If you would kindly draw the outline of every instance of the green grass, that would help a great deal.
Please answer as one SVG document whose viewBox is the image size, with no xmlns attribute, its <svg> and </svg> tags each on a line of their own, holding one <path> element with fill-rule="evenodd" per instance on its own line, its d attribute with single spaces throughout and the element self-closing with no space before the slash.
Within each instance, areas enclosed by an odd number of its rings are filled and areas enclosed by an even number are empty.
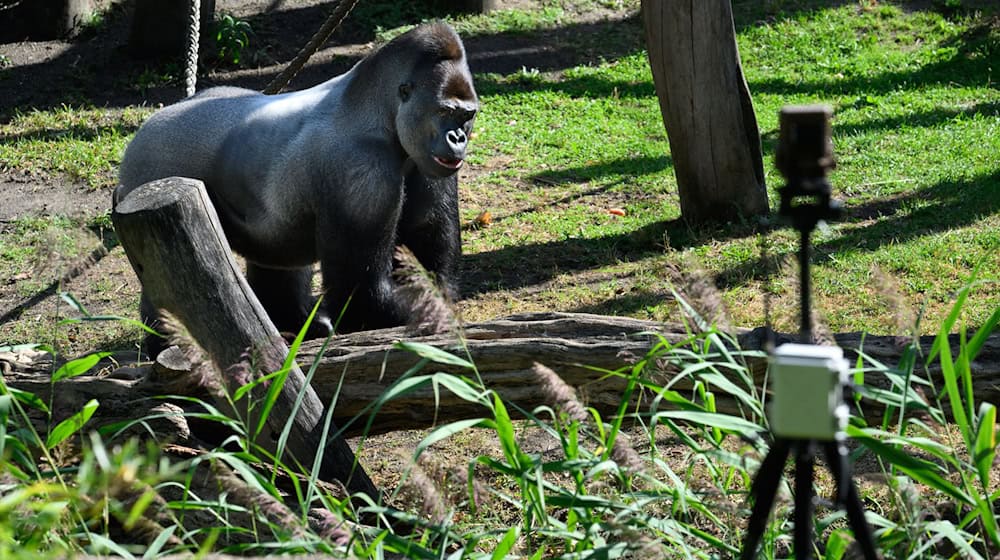
<svg viewBox="0 0 1000 560">
<path fill-rule="evenodd" d="M 83 183 L 94 189 L 114 186 L 121 154 L 131 136 L 151 110 L 131 107 L 118 111 L 104 109 L 64 106 L 53 110 L 33 110 L 17 111 L 10 121 L 0 126 L 0 168 L 15 169 L 19 171 L 53 177 L 63 174 L 73 181 Z"/>
<path fill-rule="evenodd" d="M 827 103 L 835 108 L 834 141 L 839 166 L 832 176 L 837 196 L 847 203 L 849 218 L 816 235 L 815 288 L 821 315 L 832 331 L 897 332 L 890 313 L 879 309 L 870 279 L 876 268 L 898 277 L 904 300 L 938 318 L 973 265 L 982 261 L 990 279 L 1000 270 L 1000 94 L 993 72 L 1000 41 L 995 19 L 971 16 L 948 19 L 935 12 L 908 12 L 888 4 L 853 4 L 831 9 L 816 1 L 795 13 L 737 5 L 738 39 L 763 138 L 767 182 L 776 208 L 775 190 L 784 181 L 772 165 L 779 109 L 791 103 Z M 769 280 L 760 256 L 761 240 L 743 225 L 691 230 L 679 221 L 673 170 L 644 51 L 595 65 L 542 73 L 527 68 L 510 76 L 476 76 L 484 107 L 477 126 L 472 162 L 486 171 L 471 184 L 464 216 L 470 220 L 483 208 L 501 219 L 497 225 L 466 235 L 466 252 L 483 255 L 475 262 L 494 270 L 518 270 L 520 261 L 554 269 L 546 284 L 527 293 L 515 278 L 508 282 L 516 298 L 565 299 L 549 292 L 574 291 L 594 269 L 611 273 L 693 261 L 718 279 L 736 324 L 762 324 L 760 298 Z M 670 318 L 662 279 L 642 276 L 622 279 L 623 289 L 647 293 L 630 307 L 596 294 L 575 299 L 586 309 Z M 790 231 L 768 234 L 770 258 L 793 259 L 796 243 Z M 973 325 L 988 316 L 1000 292 L 995 284 L 982 306 L 966 309 Z M 483 294 L 465 307 L 475 318 L 496 312 L 491 294 Z M 794 330 L 793 312 L 778 320 L 779 329 Z M 624 218 L 608 215 L 608 208 L 624 208 Z M 580 272 L 564 280 L 555 270 Z"/>
</svg>

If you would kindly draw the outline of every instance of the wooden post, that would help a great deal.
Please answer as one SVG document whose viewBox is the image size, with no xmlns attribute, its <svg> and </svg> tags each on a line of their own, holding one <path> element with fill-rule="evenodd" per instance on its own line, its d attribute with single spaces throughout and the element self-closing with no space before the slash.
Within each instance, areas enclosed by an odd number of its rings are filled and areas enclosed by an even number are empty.
<svg viewBox="0 0 1000 560">
<path fill-rule="evenodd" d="M 249 286 L 235 261 L 202 181 L 174 177 L 147 183 L 117 202 L 111 216 L 117 233 L 147 297 L 156 308 L 169 311 L 181 321 L 222 372 L 239 373 L 237 363 L 246 365 L 248 358 L 259 372 L 270 373 L 280 368 L 288 352 L 278 332 Z M 302 393 L 302 400 L 294 418 L 286 452 L 307 468 L 311 466 L 320 444 L 324 418 L 324 406 L 298 367 L 294 365 L 267 420 L 267 427 L 258 439 L 262 445 L 273 447 L 287 419 L 292 417 L 296 399 Z M 328 440 L 320 471 L 320 479 L 342 481 L 351 492 L 362 492 L 379 501 L 379 493 L 342 436 Z M 241 375 L 227 375 L 226 382 L 231 392 L 247 381 L 245 367 Z M 267 388 L 261 385 L 251 396 L 260 402 Z M 257 424 L 252 416 L 247 423 L 251 429 Z"/>
<path fill-rule="evenodd" d="M 650 63 L 677 178 L 682 216 L 690 222 L 724 221 L 766 214 L 769 210 L 765 184 L 758 128 L 748 87 L 744 78 L 737 47 L 730 0 L 643 0 L 641 4 Z"/>
</svg>

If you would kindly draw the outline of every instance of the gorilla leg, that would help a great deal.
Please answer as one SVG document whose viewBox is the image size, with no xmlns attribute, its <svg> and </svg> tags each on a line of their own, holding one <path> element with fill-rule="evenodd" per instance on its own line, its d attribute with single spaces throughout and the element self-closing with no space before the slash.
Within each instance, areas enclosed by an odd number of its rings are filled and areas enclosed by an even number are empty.
<svg viewBox="0 0 1000 560">
<path fill-rule="evenodd" d="M 414 169 L 406 176 L 404 204 L 399 224 L 397 244 L 409 247 L 423 267 L 435 275 L 438 284 L 446 296 L 453 300 L 459 297 L 459 288 L 457 284 L 458 266 L 461 250 L 457 179 L 455 175 L 439 179 L 428 178 Z"/>
<path fill-rule="evenodd" d="M 312 267 L 285 269 L 268 268 L 248 262 L 246 276 L 249 284 L 270 318 L 280 332 L 298 333 L 308 317 L 315 302 L 311 294 L 311 289 L 313 272 Z M 307 338 L 319 338 L 327 336 L 332 330 L 332 325 L 329 317 L 321 308 L 317 313 L 307 332 Z"/>
<path fill-rule="evenodd" d="M 166 334 L 163 331 L 158 309 L 151 303 L 143 290 L 140 299 L 140 319 L 145 325 L 161 334 Z M 151 334 L 147 334 L 144 339 L 143 344 L 147 355 L 149 359 L 154 360 L 168 346 L 167 339 L 161 336 Z"/>
<path fill-rule="evenodd" d="M 321 262 L 325 294 L 324 305 L 332 316 L 343 315 L 336 329 L 342 333 L 403 325 L 409 321 L 409 310 L 397 300 L 392 275 L 397 219 L 393 218 L 383 222 L 365 223 L 354 221 L 348 224 L 331 221 L 327 236 L 322 239 Z"/>
</svg>

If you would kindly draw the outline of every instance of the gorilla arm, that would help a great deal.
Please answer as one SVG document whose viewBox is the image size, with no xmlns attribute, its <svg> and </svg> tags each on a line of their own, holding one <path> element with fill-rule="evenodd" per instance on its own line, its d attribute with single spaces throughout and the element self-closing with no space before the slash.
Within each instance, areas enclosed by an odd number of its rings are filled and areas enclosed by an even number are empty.
<svg viewBox="0 0 1000 560">
<path fill-rule="evenodd" d="M 409 309 L 398 301 L 392 276 L 394 250 L 403 196 L 403 178 L 393 162 L 400 157 L 389 143 L 379 140 L 370 140 L 358 144 L 358 152 L 347 165 L 340 168 L 340 178 L 346 182 L 327 192 L 335 193 L 340 204 L 321 204 L 317 205 L 316 243 L 323 279 L 325 310 L 335 320 L 347 304 L 347 309 L 338 327 L 339 333 L 406 324 L 409 319 Z"/>
<path fill-rule="evenodd" d="M 424 267 L 434 274 L 436 282 L 446 297 L 454 302 L 460 296 L 457 282 L 458 272 L 458 263 L 461 253 L 461 235 L 458 205 L 458 183 L 456 175 L 438 179 L 428 178 L 415 168 L 406 175 L 404 203 L 399 227 L 397 244 L 408 247 Z"/>
</svg>

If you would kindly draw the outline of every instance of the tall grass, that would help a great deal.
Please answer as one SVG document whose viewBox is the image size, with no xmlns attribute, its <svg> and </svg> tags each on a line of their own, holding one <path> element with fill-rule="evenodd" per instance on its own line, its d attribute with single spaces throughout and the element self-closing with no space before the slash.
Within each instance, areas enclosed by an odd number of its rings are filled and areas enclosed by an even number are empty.
<svg viewBox="0 0 1000 560">
<path fill-rule="evenodd" d="M 675 344 L 662 338 L 635 364 L 604 374 L 627 380 L 618 411 L 608 418 L 589 408 L 556 372 L 537 364 L 535 379 L 548 404 L 528 411 L 502 399 L 480 381 L 472 360 L 418 343 L 398 343 L 421 360 L 371 407 L 372 412 L 390 400 L 424 386 L 452 392 L 481 406 L 482 416 L 436 427 L 415 448 L 397 489 L 388 488 L 388 504 L 353 498 L 317 480 L 312 470 L 287 464 L 254 442 L 255 423 L 228 417 L 212 404 L 202 403 L 188 416 L 222 424 L 233 435 L 217 446 L 181 460 L 155 445 L 120 439 L 124 424 L 95 430 L 87 422 L 96 402 L 57 423 L 47 402 L 4 384 L 0 398 L 0 557 L 19 557 L 84 552 L 151 558 L 159 554 L 215 550 L 234 553 L 320 552 L 344 556 L 426 558 L 609 558 L 613 557 L 722 558 L 738 554 L 747 515 L 749 487 L 768 445 L 764 398 L 746 361 L 753 353 L 738 349 L 735 338 L 711 326 L 678 296 L 689 317 L 690 335 Z M 848 433 L 859 444 L 854 459 L 874 458 L 878 474 L 859 479 L 879 548 L 885 558 L 992 558 L 1000 549 L 996 517 L 1000 492 L 993 470 L 997 448 L 996 404 L 975 401 L 973 362 L 1000 321 L 1000 308 L 975 332 L 959 335 L 954 349 L 947 333 L 961 329 L 962 310 L 981 282 L 974 276 L 958 295 L 929 356 L 918 356 L 920 346 L 911 342 L 899 364 L 881 364 L 861 351 L 855 370 L 860 411 L 870 399 L 887 407 L 881 422 L 870 426 L 861 416 L 852 417 Z M 847 557 L 852 539 L 841 512 L 821 502 L 816 515 L 818 557 L 833 560 Z M 791 537 L 791 489 L 783 485 L 760 552 L 763 558 L 786 558 Z M 436 455 L 439 443 L 469 436 L 495 442 L 494 449 L 463 464 Z M 63 365 L 53 375 L 53 385 L 85 372 L 98 360 L 87 357 Z M 938 364 L 945 380 L 943 403 L 924 396 L 937 393 L 924 364 Z M 527 432 L 552 443 L 544 454 L 522 443 Z M 435 363 L 465 368 L 464 376 L 435 372 Z M 196 481 L 212 475 L 217 489 L 209 495 Z M 231 398 L 237 403 L 252 393 L 244 390 Z M 878 377 L 888 381 L 888 389 L 878 389 Z M 255 409 L 266 412 L 266 398 Z M 816 492 L 828 493 L 822 480 Z"/>
</svg>

